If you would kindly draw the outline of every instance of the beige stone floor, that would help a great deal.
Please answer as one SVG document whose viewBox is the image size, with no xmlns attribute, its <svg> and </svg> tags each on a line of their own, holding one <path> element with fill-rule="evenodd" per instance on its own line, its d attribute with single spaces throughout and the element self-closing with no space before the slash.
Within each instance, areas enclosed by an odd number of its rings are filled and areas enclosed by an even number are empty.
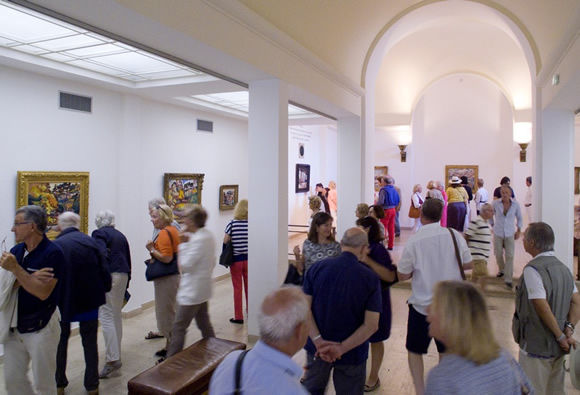
<svg viewBox="0 0 580 395">
<path fill-rule="evenodd" d="M 102 394 L 127 394 L 127 383 L 131 378 L 154 365 L 156 358 L 153 353 L 164 346 L 164 339 L 144 341 L 144 335 L 155 326 L 154 308 L 149 308 L 139 315 L 124 320 L 123 355 L 123 367 L 108 379 L 101 380 L 100 389 Z M 400 287 L 392 290 L 393 325 L 390 339 L 385 342 L 385 355 L 380 374 L 382 385 L 374 394 L 414 394 L 410 375 L 407 365 L 407 356 L 405 348 L 406 322 L 408 312 L 406 301 L 410 294 L 410 289 Z M 237 325 L 229 323 L 232 313 L 232 291 L 231 282 L 227 278 L 215 283 L 214 296 L 210 303 L 210 314 L 217 336 L 246 343 L 247 337 L 246 325 Z M 511 319 L 514 308 L 513 298 L 489 297 L 489 303 L 497 308 L 490 311 L 496 337 L 501 345 L 516 356 L 518 349 L 511 336 Z M 69 353 L 68 376 L 70 382 L 66 394 L 85 394 L 82 382 L 84 363 L 79 335 L 70 338 Z M 524 252 L 521 242 L 517 242 L 515 271 L 518 276 L 528 259 Z M 393 258 L 396 263 L 402 253 L 403 245 L 412 232 L 404 230 L 401 238 L 396 239 Z M 425 358 L 426 372 L 438 363 L 438 357 L 433 344 Z M 186 342 L 190 344 L 200 339 L 201 334 L 194 324 L 190 329 Z M 304 238 L 304 234 L 290 237 L 289 251 Z M 99 332 L 99 356 L 102 364 L 104 357 L 104 343 Z M 567 394 L 580 394 L 580 392 L 573 389 L 567 376 Z M 294 358 L 301 365 L 305 359 L 304 352 L 300 351 Z M 0 393 L 4 393 L 4 373 L 0 370 Z M 495 263 L 492 258 L 490 264 L 490 273 L 496 273 Z M 327 393 L 335 394 L 331 383 Z"/>
</svg>

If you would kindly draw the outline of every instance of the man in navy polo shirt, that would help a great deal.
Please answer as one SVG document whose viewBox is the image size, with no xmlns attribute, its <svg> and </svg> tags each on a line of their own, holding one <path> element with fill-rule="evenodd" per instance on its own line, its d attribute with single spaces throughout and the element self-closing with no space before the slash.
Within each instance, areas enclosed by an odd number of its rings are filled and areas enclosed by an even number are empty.
<svg viewBox="0 0 580 395">
<path fill-rule="evenodd" d="M 59 296 L 58 281 L 61 277 L 64 264 L 64 256 L 60 248 L 48 240 L 44 233 L 47 226 L 47 216 L 44 210 L 37 206 L 26 206 L 17 210 L 12 230 L 18 243 L 10 252 L 4 252 L 0 260 L 0 267 L 13 273 L 18 287 L 17 325 L 11 329 L 4 343 L 4 365 L 6 392 L 10 394 L 56 394 L 56 388 L 54 380 L 56 368 L 56 354 L 60 330 L 56 308 Z M 32 366 L 33 385 L 28 381 L 27 374 L 30 361 Z M 48 272 L 42 280 L 34 274 Z"/>
<path fill-rule="evenodd" d="M 369 269 L 358 262 L 367 254 L 368 242 L 366 233 L 358 228 L 351 228 L 346 231 L 341 241 L 342 254 L 338 257 L 322 260 L 311 267 L 306 276 L 304 283 L 304 291 L 310 300 L 313 320 L 310 330 L 310 337 L 305 348 L 307 352 L 307 372 L 303 383 L 311 394 L 323 394 L 327 385 L 331 369 L 334 368 L 333 381 L 337 394 L 363 394 L 366 375 L 366 362 L 368 355 L 368 339 L 378 328 L 379 315 L 382 308 L 381 289 L 378 277 Z"/>
</svg>

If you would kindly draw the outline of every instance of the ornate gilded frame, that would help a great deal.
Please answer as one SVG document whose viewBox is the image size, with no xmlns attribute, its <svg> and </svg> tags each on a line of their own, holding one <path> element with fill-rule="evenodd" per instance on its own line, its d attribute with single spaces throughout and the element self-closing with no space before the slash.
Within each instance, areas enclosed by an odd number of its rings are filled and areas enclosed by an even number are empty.
<svg viewBox="0 0 580 395">
<path fill-rule="evenodd" d="M 374 185 L 375 191 L 379 191 L 380 187 L 380 185 L 377 180 L 377 177 L 381 176 L 385 176 L 388 175 L 388 166 L 374 166 Z"/>
<path fill-rule="evenodd" d="M 238 197 L 239 185 L 221 185 L 219 191 L 219 210 L 233 210 L 238 201 Z"/>
<path fill-rule="evenodd" d="M 445 165 L 445 185 L 447 189 L 449 186 L 449 181 L 454 175 L 459 177 L 463 176 L 467 176 L 468 180 L 468 184 L 471 188 L 474 194 L 477 191 L 478 165 Z"/>
<path fill-rule="evenodd" d="M 88 233 L 89 178 L 89 172 L 39 172 L 17 171 L 17 208 L 33 204 L 45 208 L 48 216 L 48 225 L 46 233 L 50 239 L 54 239 L 59 233 L 56 229 L 58 214 L 67 211 L 73 211 L 81 216 L 81 232 Z"/>
<path fill-rule="evenodd" d="M 186 204 L 202 204 L 202 193 L 204 177 L 204 174 L 176 173 L 165 173 L 163 187 L 164 197 L 168 205 L 176 212 L 181 211 Z"/>
</svg>

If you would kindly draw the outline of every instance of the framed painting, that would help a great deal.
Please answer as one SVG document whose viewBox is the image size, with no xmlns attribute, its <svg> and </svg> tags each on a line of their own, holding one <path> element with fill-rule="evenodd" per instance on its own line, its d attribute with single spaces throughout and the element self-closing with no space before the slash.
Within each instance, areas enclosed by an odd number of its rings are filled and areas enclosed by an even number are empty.
<svg viewBox="0 0 580 395">
<path fill-rule="evenodd" d="M 296 173 L 295 192 L 297 193 L 304 192 L 308 192 L 310 189 L 310 165 L 304 164 L 296 164 Z"/>
<path fill-rule="evenodd" d="M 219 210 L 233 210 L 238 201 L 238 185 L 221 185 L 219 191 Z"/>
<path fill-rule="evenodd" d="M 46 232 L 48 238 L 53 239 L 59 234 L 57 227 L 57 219 L 60 214 L 66 211 L 71 211 L 81 216 L 81 231 L 87 234 L 88 230 L 89 176 L 89 172 L 33 172 L 17 171 L 17 208 L 27 205 L 36 205 L 44 208 L 48 216 L 48 224 Z"/>
<path fill-rule="evenodd" d="M 574 194 L 580 194 L 580 167 L 575 167 L 574 170 Z"/>
<path fill-rule="evenodd" d="M 202 204 L 202 191 L 204 178 L 204 174 L 167 173 L 164 173 L 164 197 L 167 203 L 172 209 L 175 212 L 179 212 L 188 204 Z"/>
<path fill-rule="evenodd" d="M 374 169 L 374 185 L 375 191 L 379 191 L 380 187 L 380 185 L 378 181 L 378 177 L 380 176 L 384 176 L 388 175 L 388 166 L 375 166 Z"/>
<path fill-rule="evenodd" d="M 449 180 L 454 176 L 461 177 L 466 176 L 468 180 L 468 184 L 471 188 L 474 194 L 477 190 L 478 166 L 476 165 L 445 165 L 445 182 L 446 190 L 449 186 Z"/>
</svg>

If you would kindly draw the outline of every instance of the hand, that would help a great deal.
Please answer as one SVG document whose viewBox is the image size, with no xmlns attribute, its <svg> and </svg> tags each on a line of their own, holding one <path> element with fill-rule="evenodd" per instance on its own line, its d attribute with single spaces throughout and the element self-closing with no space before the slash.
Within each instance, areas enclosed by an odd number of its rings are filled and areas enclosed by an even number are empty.
<svg viewBox="0 0 580 395">
<path fill-rule="evenodd" d="M 297 244 L 293 249 L 293 252 L 296 257 L 300 256 L 300 248 Z"/>
<path fill-rule="evenodd" d="M 518 229 L 515 234 L 514 236 L 514 240 L 515 240 L 519 239 L 520 235 L 520 233 L 521 233 L 519 229 Z"/>
<path fill-rule="evenodd" d="M 188 242 L 190 238 L 190 234 L 186 232 L 180 231 L 182 232 L 179 232 L 180 241 L 181 243 Z"/>
<path fill-rule="evenodd" d="M 318 348 L 316 355 L 321 359 L 326 362 L 332 363 L 341 358 L 342 354 L 343 354 L 342 347 L 341 343 L 327 342 L 330 343 Z"/>
<path fill-rule="evenodd" d="M 148 251 L 152 251 L 150 250 L 154 249 L 154 242 L 150 240 L 148 240 L 146 244 L 146 247 Z"/>
<path fill-rule="evenodd" d="M 560 348 L 566 352 L 569 352 L 571 346 L 575 348 L 576 342 L 575 344 L 575 339 L 572 337 L 566 337 L 559 341 L 558 341 Z"/>
<path fill-rule="evenodd" d="M 19 265 L 14 255 L 8 252 L 3 252 L 1 257 L 0 258 L 0 266 L 4 269 L 11 272 L 14 272 Z"/>
<path fill-rule="evenodd" d="M 47 267 L 46 267 L 32 273 L 31 275 L 39 280 L 44 283 L 47 283 L 51 281 L 54 277 L 53 268 Z"/>
</svg>

